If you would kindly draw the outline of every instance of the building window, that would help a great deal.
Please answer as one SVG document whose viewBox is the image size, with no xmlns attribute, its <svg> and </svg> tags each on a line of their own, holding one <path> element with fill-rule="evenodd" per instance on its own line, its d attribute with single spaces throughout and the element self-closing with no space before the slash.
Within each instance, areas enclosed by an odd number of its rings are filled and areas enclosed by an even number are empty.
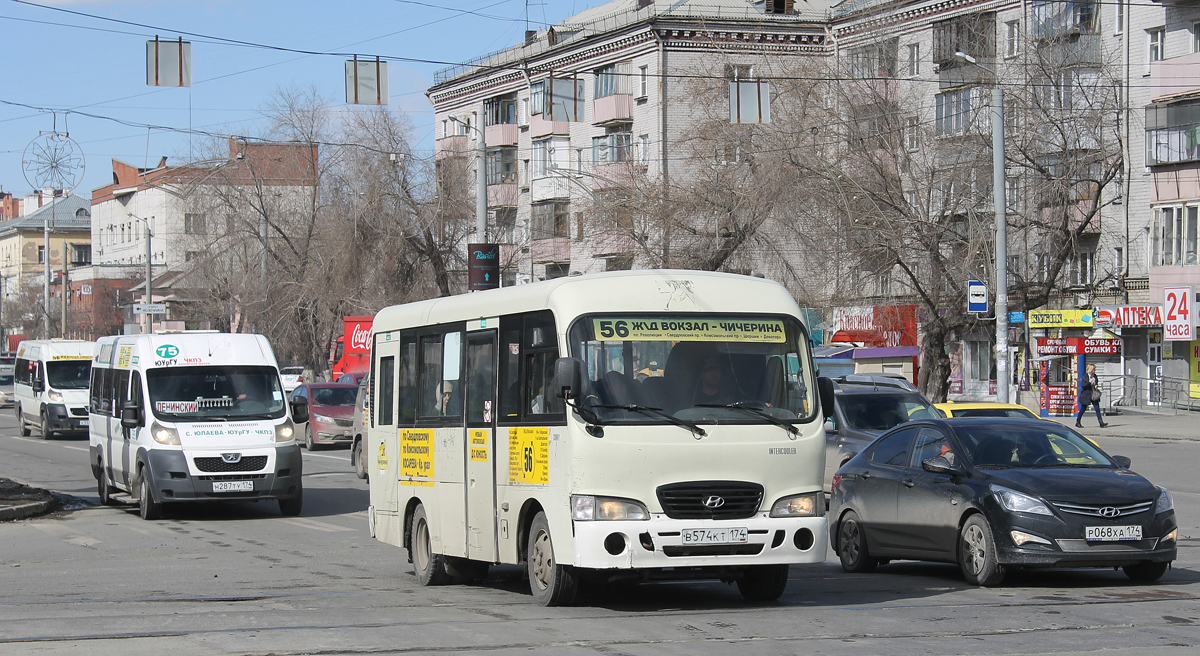
<svg viewBox="0 0 1200 656">
<path fill-rule="evenodd" d="M 638 98 L 644 98 L 648 97 L 648 66 L 643 65 L 639 67 L 638 88 Z"/>
<path fill-rule="evenodd" d="M 496 228 L 495 239 L 497 243 L 506 244 L 510 244 L 515 243 L 515 231 L 517 212 L 516 207 L 503 207 L 495 209 L 495 224 Z"/>
<path fill-rule="evenodd" d="M 515 95 L 510 95 L 489 99 L 485 101 L 484 106 L 485 126 L 508 124 L 514 124 L 517 122 L 516 111 L 516 102 Z"/>
<path fill-rule="evenodd" d="M 1192 25 L 1192 53 L 1200 53 L 1200 22 L 1194 22 Z"/>
<path fill-rule="evenodd" d="M 598 99 L 613 95 L 629 93 L 629 62 L 620 62 L 599 68 L 595 71 L 594 98 Z"/>
<path fill-rule="evenodd" d="M 539 115 L 544 113 L 545 105 L 545 90 L 546 86 L 545 82 L 538 82 L 531 85 L 530 90 L 530 98 L 529 103 L 531 107 L 531 115 Z"/>
<path fill-rule="evenodd" d="M 990 62 L 995 59 L 997 35 L 995 13 L 979 13 L 960 17 L 933 24 L 933 44 L 932 61 L 945 69 L 964 65 L 955 54 L 960 51 L 974 57 L 981 62 Z"/>
<path fill-rule="evenodd" d="M 1075 286 L 1090 286 L 1094 281 L 1094 266 L 1095 252 L 1080 252 L 1075 255 L 1071 261 L 1070 273 L 1071 277 L 1071 284 Z"/>
<path fill-rule="evenodd" d="M 920 123 L 918 117 L 907 117 L 904 132 L 904 139 L 905 147 L 910 151 L 917 151 L 920 147 Z"/>
<path fill-rule="evenodd" d="M 650 139 L 648 134 L 639 135 L 638 142 L 637 156 L 639 164 L 648 164 L 650 155 L 649 151 L 650 147 L 649 143 Z"/>
<path fill-rule="evenodd" d="M 1020 52 L 1020 20 L 1013 20 L 1005 23 L 1005 57 L 1012 57 L 1017 56 Z"/>
<path fill-rule="evenodd" d="M 551 78 L 533 85 L 531 98 L 533 114 L 544 114 L 546 120 L 566 122 L 576 122 L 584 120 L 584 80 L 576 78 Z"/>
<path fill-rule="evenodd" d="M 891 294 L 892 279 L 892 271 L 890 269 L 876 273 L 874 283 L 874 294 L 877 296 L 885 296 Z"/>
<path fill-rule="evenodd" d="M 200 214 L 188 213 L 184 215 L 184 230 L 185 234 L 196 235 L 201 235 L 206 234 L 205 225 L 205 214 Z"/>
<path fill-rule="evenodd" d="M 91 248 L 90 244 L 71 245 L 71 264 L 74 266 L 85 266 L 91 264 Z"/>
<path fill-rule="evenodd" d="M 531 239 L 543 239 L 570 236 L 569 217 L 569 201 L 551 201 L 547 202 L 537 203 L 532 206 L 531 225 Z"/>
<path fill-rule="evenodd" d="M 869 79 L 879 77 L 895 77 L 897 73 L 897 64 L 898 38 L 892 38 L 848 50 L 847 57 L 851 75 L 859 79 Z"/>
<path fill-rule="evenodd" d="M 963 134 L 969 126 L 971 117 L 971 97 L 973 88 L 967 88 L 935 95 L 935 134 L 940 135 L 950 135 Z"/>
<path fill-rule="evenodd" d="M 532 166 L 533 170 L 532 177 L 535 179 L 545 177 L 549 175 L 553 167 L 553 145 L 551 139 L 547 139 L 532 142 Z"/>
<path fill-rule="evenodd" d="M 726 77 L 729 82 L 730 123 L 770 123 L 770 89 L 768 81 L 755 78 L 752 65 L 726 65 Z"/>
<path fill-rule="evenodd" d="M 516 166 L 517 152 L 517 146 L 506 146 L 497 148 L 489 148 L 487 154 L 487 185 L 506 184 L 515 184 L 517 180 L 517 170 Z"/>
<path fill-rule="evenodd" d="M 986 381 L 994 379 L 994 359 L 990 342 L 982 341 L 966 341 L 968 358 L 968 374 L 970 379 L 976 381 Z"/>
<path fill-rule="evenodd" d="M 794 13 L 794 0 L 765 0 L 764 5 L 764 13 L 768 14 L 789 15 Z"/>
<path fill-rule="evenodd" d="M 599 232 L 621 231 L 628 232 L 633 229 L 633 202 L 628 193 L 617 190 L 596 191 L 593 196 L 593 205 L 596 228 Z"/>
<path fill-rule="evenodd" d="M 1114 247 L 1114 267 L 1118 274 L 1122 276 L 1126 275 L 1125 268 L 1124 251 L 1123 247 Z"/>
<path fill-rule="evenodd" d="M 1164 52 L 1165 28 L 1157 28 L 1155 29 L 1147 30 L 1148 54 L 1148 62 L 1156 62 L 1164 59 Z"/>
<path fill-rule="evenodd" d="M 592 164 L 596 166 L 615 163 L 629 162 L 633 160 L 631 127 L 627 124 L 622 126 L 615 126 L 608 129 L 606 135 L 592 138 Z"/>
<path fill-rule="evenodd" d="M 1089 34 L 1094 32 L 1096 27 L 1096 11 L 1097 3 L 1093 0 L 1033 0 L 1030 17 L 1035 38 L 1050 38 L 1078 34 Z"/>
<path fill-rule="evenodd" d="M 1154 222 L 1151 233 L 1151 266 L 1197 265 L 1198 217 L 1200 206 L 1159 208 L 1155 213 Z"/>
<path fill-rule="evenodd" d="M 911 77 L 919 76 L 920 72 L 920 43 L 913 43 L 906 46 L 907 55 L 906 68 L 906 74 Z"/>
<path fill-rule="evenodd" d="M 1115 0 L 1114 15 L 1114 34 L 1119 35 L 1123 34 L 1125 27 L 1125 17 L 1126 13 L 1125 4 L 1125 0 Z"/>
<path fill-rule="evenodd" d="M 37 249 L 38 256 L 37 261 L 40 265 L 45 263 L 45 249 L 44 245 L 38 245 Z"/>
</svg>

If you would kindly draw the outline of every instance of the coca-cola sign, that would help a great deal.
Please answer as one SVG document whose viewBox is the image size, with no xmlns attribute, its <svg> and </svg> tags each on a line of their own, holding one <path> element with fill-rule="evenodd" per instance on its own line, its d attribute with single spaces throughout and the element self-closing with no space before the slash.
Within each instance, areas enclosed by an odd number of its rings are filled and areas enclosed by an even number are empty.
<svg viewBox="0 0 1200 656">
<path fill-rule="evenodd" d="M 364 316 L 362 317 L 344 317 L 344 337 L 345 353 L 365 354 L 370 352 L 373 317 Z"/>
</svg>

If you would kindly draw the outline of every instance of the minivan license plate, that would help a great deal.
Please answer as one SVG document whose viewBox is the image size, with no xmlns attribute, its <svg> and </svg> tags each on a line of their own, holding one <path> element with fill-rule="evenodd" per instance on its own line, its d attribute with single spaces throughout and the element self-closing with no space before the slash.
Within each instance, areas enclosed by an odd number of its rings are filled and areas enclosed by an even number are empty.
<svg viewBox="0 0 1200 656">
<path fill-rule="evenodd" d="M 1091 526 L 1085 527 L 1085 539 L 1088 541 L 1109 541 L 1142 540 L 1142 526 L 1138 525 L 1130 526 Z"/>
<path fill-rule="evenodd" d="M 716 544 L 743 543 L 747 542 L 747 528 L 721 528 L 719 529 L 685 529 L 681 531 L 682 543 L 686 545 L 697 544 Z"/>
<path fill-rule="evenodd" d="M 213 492 L 248 492 L 253 491 L 253 481 L 215 481 L 213 484 Z"/>
</svg>

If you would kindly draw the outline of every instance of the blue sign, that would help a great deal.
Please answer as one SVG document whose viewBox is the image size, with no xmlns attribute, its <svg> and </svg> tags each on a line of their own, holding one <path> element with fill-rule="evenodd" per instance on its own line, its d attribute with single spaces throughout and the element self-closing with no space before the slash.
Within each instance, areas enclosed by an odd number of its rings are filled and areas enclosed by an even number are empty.
<svg viewBox="0 0 1200 656">
<path fill-rule="evenodd" d="M 1024 312 L 1018 311 L 1014 311 L 1009 313 L 1008 323 L 1013 324 L 1020 324 L 1025 322 L 1025 316 Z"/>
<path fill-rule="evenodd" d="M 983 314 L 988 312 L 988 294 L 987 285 L 983 282 L 975 280 L 969 280 L 967 286 L 968 296 L 967 311 L 970 313 L 979 313 Z"/>
</svg>

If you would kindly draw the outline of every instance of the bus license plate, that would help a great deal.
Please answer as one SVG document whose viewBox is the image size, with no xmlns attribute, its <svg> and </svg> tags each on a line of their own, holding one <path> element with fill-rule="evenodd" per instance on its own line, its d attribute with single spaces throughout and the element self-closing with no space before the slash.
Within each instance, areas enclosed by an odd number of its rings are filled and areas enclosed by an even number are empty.
<svg viewBox="0 0 1200 656">
<path fill-rule="evenodd" d="M 213 492 L 248 492 L 253 491 L 253 481 L 215 481 L 213 484 Z"/>
<path fill-rule="evenodd" d="M 1109 541 L 1142 540 L 1142 526 L 1138 525 L 1131 526 L 1091 526 L 1085 527 L 1085 539 L 1088 541 Z"/>
<path fill-rule="evenodd" d="M 683 544 L 716 544 L 743 543 L 747 542 L 747 528 L 721 528 L 719 529 L 685 529 L 681 532 Z"/>
</svg>

